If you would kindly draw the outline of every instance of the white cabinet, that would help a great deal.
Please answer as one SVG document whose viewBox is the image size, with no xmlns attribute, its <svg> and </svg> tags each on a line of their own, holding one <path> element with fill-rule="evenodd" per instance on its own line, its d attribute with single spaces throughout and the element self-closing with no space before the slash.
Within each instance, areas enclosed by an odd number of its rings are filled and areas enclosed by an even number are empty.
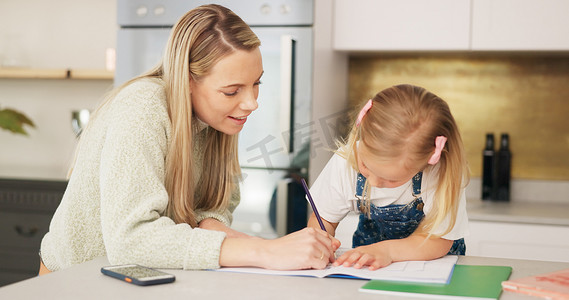
<svg viewBox="0 0 569 300">
<path fill-rule="evenodd" d="M 465 50 L 469 49 L 470 13 L 470 0 L 397 0 L 336 0 L 334 10 L 334 46 L 335 50 L 352 51 L 364 51 L 435 50 Z"/>
<path fill-rule="evenodd" d="M 466 255 L 477 256 L 506 258 L 539 260 L 548 261 L 560 261 L 569 262 L 569 226 L 553 225 L 542 225 L 518 223 L 507 223 L 483 221 L 473 221 L 469 221 L 470 229 L 470 235 L 465 240 L 467 247 Z"/>
<path fill-rule="evenodd" d="M 472 50 L 569 50 L 569 1 L 563 0 L 472 0 Z"/>
<path fill-rule="evenodd" d="M 563 0 L 385 0 L 334 0 L 334 37 L 333 46 L 335 50 L 344 51 L 499 51 L 569 51 L 569 1 Z"/>
</svg>

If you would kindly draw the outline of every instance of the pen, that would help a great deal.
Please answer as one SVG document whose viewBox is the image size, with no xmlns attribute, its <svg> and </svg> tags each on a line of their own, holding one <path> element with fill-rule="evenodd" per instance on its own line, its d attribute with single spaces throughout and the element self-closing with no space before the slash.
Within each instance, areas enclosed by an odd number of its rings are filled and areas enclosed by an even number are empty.
<svg viewBox="0 0 569 300">
<path fill-rule="evenodd" d="M 321 229 L 326 232 L 326 229 L 319 214 L 314 202 L 312 198 L 305 180 L 303 179 L 305 178 L 301 178 L 302 184 L 307 196 L 313 211 L 316 217 Z"/>
</svg>

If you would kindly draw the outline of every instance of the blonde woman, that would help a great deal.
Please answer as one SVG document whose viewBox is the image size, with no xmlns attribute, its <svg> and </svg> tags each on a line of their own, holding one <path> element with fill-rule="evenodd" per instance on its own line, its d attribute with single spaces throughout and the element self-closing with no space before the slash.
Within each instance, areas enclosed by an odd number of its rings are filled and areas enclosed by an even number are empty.
<svg viewBox="0 0 569 300">
<path fill-rule="evenodd" d="M 232 212 L 239 202 L 238 181 L 241 175 L 237 157 L 237 136 L 251 113 L 256 109 L 260 81 L 263 71 L 259 39 L 244 22 L 230 10 L 218 5 L 204 5 L 189 11 L 173 27 L 162 62 L 154 69 L 126 83 L 112 92 L 98 111 L 81 137 L 67 190 L 52 220 L 49 231 L 42 240 L 40 274 L 59 270 L 105 255 L 111 264 L 133 263 L 160 268 L 206 269 L 224 266 L 254 266 L 279 269 L 323 268 L 331 261 L 338 242 L 320 230 L 303 230 L 275 240 L 252 238 L 229 228 Z"/>
<path fill-rule="evenodd" d="M 366 266 L 373 270 L 397 261 L 420 260 L 430 260 L 449 254 L 465 255 L 464 238 L 468 233 L 468 221 L 466 211 L 465 185 L 468 181 L 468 169 L 461 137 L 456 123 L 446 102 L 424 88 L 411 85 L 397 85 L 379 92 L 362 107 L 346 143 L 342 144 L 312 186 L 311 191 L 327 231 L 333 236 L 340 221 L 351 211 L 359 213 L 359 224 L 353 236 L 353 248 L 339 257 L 333 264 L 359 268 Z M 309 221 L 309 226 L 318 228 L 318 224 L 313 213 Z"/>
</svg>

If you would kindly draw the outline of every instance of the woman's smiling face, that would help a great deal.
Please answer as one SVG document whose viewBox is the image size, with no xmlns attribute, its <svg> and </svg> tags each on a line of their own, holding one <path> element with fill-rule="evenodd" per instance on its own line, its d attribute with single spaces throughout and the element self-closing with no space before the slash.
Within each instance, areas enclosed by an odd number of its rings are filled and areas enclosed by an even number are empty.
<svg viewBox="0 0 569 300">
<path fill-rule="evenodd" d="M 262 60 L 260 50 L 257 48 L 251 51 L 237 50 L 218 61 L 212 68 L 209 74 L 203 77 L 198 81 L 190 80 L 193 112 L 199 119 L 215 129 L 229 135 L 233 135 L 240 132 L 248 117 L 258 106 L 257 101 L 259 90 L 260 79 L 263 73 Z"/>
</svg>

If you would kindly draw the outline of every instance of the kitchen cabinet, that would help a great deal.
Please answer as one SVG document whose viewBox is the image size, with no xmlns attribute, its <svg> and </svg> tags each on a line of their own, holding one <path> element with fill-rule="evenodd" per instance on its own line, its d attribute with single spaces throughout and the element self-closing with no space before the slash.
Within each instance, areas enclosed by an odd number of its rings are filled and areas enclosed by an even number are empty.
<svg viewBox="0 0 569 300">
<path fill-rule="evenodd" d="M 66 181 L 0 179 L 0 286 L 15 282 L 36 276 L 39 269 L 39 251 L 41 240 L 48 231 L 52 216 L 60 202 L 67 185 Z"/>
<path fill-rule="evenodd" d="M 469 46 L 470 14 L 470 0 L 403 0 L 399 1 L 387 0 L 336 0 L 334 10 L 334 49 L 345 51 L 366 51 L 445 50 L 467 50 Z"/>
<path fill-rule="evenodd" d="M 510 223 L 486 221 L 475 221 L 469 220 L 470 234 L 465 240 L 467 247 L 466 255 L 477 256 L 522 259 L 569 262 L 569 226 L 541 224 Z"/>
<path fill-rule="evenodd" d="M 561 0 L 472 0 L 472 50 L 526 50 L 530 51 L 549 50 L 569 50 L 569 19 L 567 18 L 569 10 L 569 1 Z"/>
<path fill-rule="evenodd" d="M 335 50 L 344 51 L 503 51 L 569 51 L 569 22 L 566 15 L 569 10 L 569 2 L 562 0 L 433 0 L 429 1 L 413 0 L 394 1 L 390 0 L 334 0 L 334 37 L 333 46 Z"/>
</svg>

